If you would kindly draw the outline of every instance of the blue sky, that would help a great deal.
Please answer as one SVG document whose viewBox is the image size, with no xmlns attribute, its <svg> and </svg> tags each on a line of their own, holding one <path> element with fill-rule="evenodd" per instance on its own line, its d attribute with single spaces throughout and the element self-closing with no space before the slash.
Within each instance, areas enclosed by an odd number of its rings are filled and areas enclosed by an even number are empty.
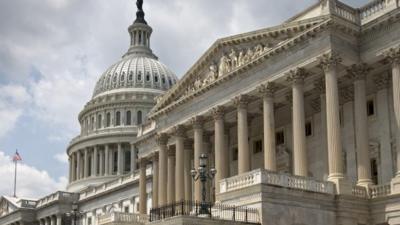
<svg viewBox="0 0 400 225">
<path fill-rule="evenodd" d="M 118 60 L 128 48 L 129 38 L 126 28 L 134 21 L 135 5 L 133 0 L 10 0 L 0 2 L 0 184 L 0 195 L 9 195 L 12 190 L 12 171 L 9 157 L 18 149 L 23 159 L 19 181 L 20 194 L 29 197 L 38 197 L 51 191 L 65 186 L 68 167 L 65 154 L 65 150 L 70 139 L 79 133 L 77 118 L 79 112 L 90 98 L 96 80 L 107 67 Z M 148 23 L 153 27 L 152 48 L 162 61 L 172 69 L 180 77 L 217 38 L 261 28 L 276 25 L 317 1 L 315 0 L 282 0 L 278 1 L 266 0 L 190 0 L 145 0 L 144 7 Z M 365 4 L 369 0 L 350 0 L 344 1 L 354 6 Z"/>
</svg>

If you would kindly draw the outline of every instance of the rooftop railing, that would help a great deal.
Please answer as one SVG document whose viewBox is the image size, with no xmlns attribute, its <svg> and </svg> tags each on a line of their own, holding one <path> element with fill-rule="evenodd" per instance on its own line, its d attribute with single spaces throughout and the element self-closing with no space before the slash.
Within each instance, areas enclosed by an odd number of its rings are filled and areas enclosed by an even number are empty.
<svg viewBox="0 0 400 225">
<path fill-rule="evenodd" d="M 56 201 L 63 200 L 69 200 L 67 199 L 75 200 L 72 198 L 76 198 L 76 194 L 67 192 L 58 191 L 45 197 L 38 200 L 37 203 L 37 207 L 41 207 L 45 205 L 49 204 Z"/>
<path fill-rule="evenodd" d="M 259 169 L 253 171 L 243 174 L 222 180 L 220 183 L 220 193 L 224 193 L 259 184 L 264 184 L 283 187 L 302 190 L 307 191 L 330 194 L 335 194 L 334 184 L 330 182 L 326 181 L 319 181 L 312 178 L 296 176 L 292 175 L 273 172 Z"/>
<path fill-rule="evenodd" d="M 202 203 L 189 201 L 183 201 L 163 206 L 158 208 L 154 208 L 150 210 L 150 222 L 156 221 L 177 216 L 185 216 L 202 217 L 217 220 L 224 220 L 256 224 L 260 224 L 260 220 L 259 213 L 257 209 L 250 208 L 243 206 L 231 206 L 219 204 L 206 203 Z"/>
<path fill-rule="evenodd" d="M 126 213 L 116 212 L 111 212 L 113 213 L 108 213 L 104 215 L 99 216 L 98 219 L 98 225 L 104 225 L 112 223 L 122 224 L 141 225 L 142 225 L 149 221 L 149 217 L 147 215 L 137 214 Z"/>
</svg>

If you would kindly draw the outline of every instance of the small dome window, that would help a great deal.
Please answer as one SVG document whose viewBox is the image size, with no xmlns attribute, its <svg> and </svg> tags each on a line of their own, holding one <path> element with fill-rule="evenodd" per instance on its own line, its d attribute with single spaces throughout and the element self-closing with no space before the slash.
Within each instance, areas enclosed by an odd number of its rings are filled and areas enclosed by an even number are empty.
<svg viewBox="0 0 400 225">
<path fill-rule="evenodd" d="M 113 82 L 116 82 L 117 80 L 117 74 L 115 74 L 113 78 Z"/>
<path fill-rule="evenodd" d="M 142 74 L 140 70 L 138 73 L 137 79 L 140 81 L 142 80 Z"/>
<path fill-rule="evenodd" d="M 154 78 L 155 82 L 157 82 L 158 84 L 159 81 L 157 73 Z"/>
<path fill-rule="evenodd" d="M 172 86 L 172 81 L 169 77 L 169 85 Z"/>
<path fill-rule="evenodd" d="M 125 77 L 125 73 L 123 73 L 120 78 L 121 81 L 124 81 Z"/>
<path fill-rule="evenodd" d="M 162 83 L 165 84 L 166 82 L 166 80 L 163 74 L 162 77 Z"/>
<path fill-rule="evenodd" d="M 150 74 L 151 73 L 147 72 L 146 79 L 147 82 L 151 81 L 150 80 Z"/>
<path fill-rule="evenodd" d="M 133 79 L 133 73 L 134 72 L 130 71 L 129 78 L 130 81 L 134 80 Z"/>
</svg>

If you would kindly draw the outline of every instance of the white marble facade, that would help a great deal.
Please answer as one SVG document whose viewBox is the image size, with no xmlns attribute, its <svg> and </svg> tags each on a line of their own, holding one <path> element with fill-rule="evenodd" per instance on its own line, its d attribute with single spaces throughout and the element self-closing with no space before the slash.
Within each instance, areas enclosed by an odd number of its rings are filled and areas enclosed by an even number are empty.
<svg viewBox="0 0 400 225">
<path fill-rule="evenodd" d="M 80 136 L 72 140 L 67 150 L 70 160 L 70 180 L 67 190 L 76 194 L 61 200 L 55 197 L 47 197 L 38 201 L 38 207 L 32 209 L 39 217 L 34 218 L 32 224 L 59 225 L 57 218 L 71 208 L 71 202 L 76 202 L 84 215 L 79 220 L 85 225 L 117 224 L 123 220 L 143 224 L 150 209 L 185 200 L 201 200 L 200 183 L 192 181 L 190 170 L 198 167 L 200 154 L 205 153 L 209 156 L 209 164 L 218 170 L 214 182 L 207 184 L 207 200 L 230 205 L 246 206 L 258 209 L 261 225 L 317 224 L 348 225 L 400 224 L 400 152 L 396 148 L 400 143 L 400 10 L 398 0 L 374 0 L 357 10 L 337 0 L 320 0 L 311 7 L 277 26 L 219 39 L 180 80 L 164 65 L 158 61 L 149 46 L 152 29 L 145 22 L 137 20 L 129 29 L 131 37 L 131 47 L 123 58 L 104 73 L 96 85 L 93 97 L 78 116 L 82 129 Z M 0 224 L 20 224 L 24 215 L 10 219 L 12 213 L 2 213 Z M 50 202 L 66 205 L 62 210 L 49 213 Z M 3 198 L 3 205 L 17 200 Z M 59 222 L 69 221 L 63 217 Z"/>
</svg>

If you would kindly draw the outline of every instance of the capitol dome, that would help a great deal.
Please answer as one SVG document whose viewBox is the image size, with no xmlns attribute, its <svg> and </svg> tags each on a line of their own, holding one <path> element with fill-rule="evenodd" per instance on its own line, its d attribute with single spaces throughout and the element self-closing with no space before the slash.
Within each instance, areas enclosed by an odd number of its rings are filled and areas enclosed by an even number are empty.
<svg viewBox="0 0 400 225">
<path fill-rule="evenodd" d="M 156 89 L 161 90 L 166 90 L 173 86 L 177 82 L 177 78 L 173 72 L 166 66 L 155 58 L 151 57 L 134 54 L 124 56 L 124 57 L 119 61 L 106 70 L 98 81 L 94 90 L 93 97 L 99 96 L 105 93 L 112 93 L 129 89 L 143 90 L 142 88 Z"/>
<path fill-rule="evenodd" d="M 130 91 L 142 92 L 146 89 L 152 89 L 166 91 L 176 83 L 178 79 L 174 73 L 169 68 L 159 61 L 157 56 L 154 55 L 150 47 L 150 38 L 152 31 L 152 29 L 144 19 L 144 14 L 141 16 L 142 11 L 139 11 L 136 20 L 128 29 L 131 39 L 130 47 L 127 53 L 121 59 L 106 70 L 101 76 L 97 82 L 93 94 L 93 98 L 107 94 Z"/>
</svg>

